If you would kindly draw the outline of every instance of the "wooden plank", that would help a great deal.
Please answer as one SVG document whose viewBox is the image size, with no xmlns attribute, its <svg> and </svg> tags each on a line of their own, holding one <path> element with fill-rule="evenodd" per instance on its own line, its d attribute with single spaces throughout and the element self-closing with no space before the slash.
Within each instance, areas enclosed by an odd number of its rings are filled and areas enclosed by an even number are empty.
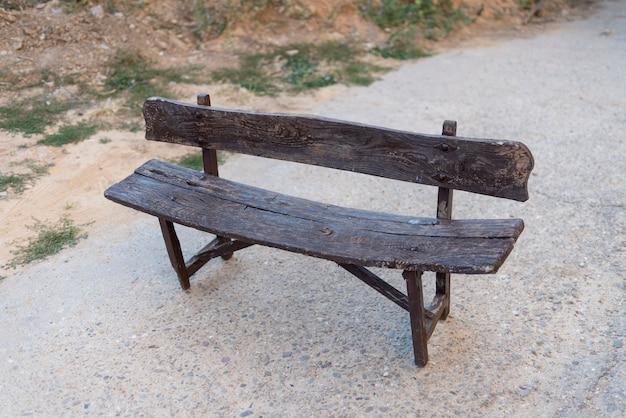
<svg viewBox="0 0 626 418">
<path fill-rule="evenodd" d="M 416 183 L 438 186 L 523 201 L 528 199 L 527 181 L 534 164 L 532 155 L 525 145 L 516 141 L 472 139 L 421 134 L 382 128 L 318 117 L 236 111 L 177 102 L 161 98 L 149 98 L 144 105 L 147 139 L 224 150 L 357 172 Z"/>
<path fill-rule="evenodd" d="M 419 218 L 350 209 L 287 196 L 214 177 L 203 178 L 202 173 L 153 159 L 137 169 L 135 173 L 106 191 L 105 196 L 113 201 L 174 222 L 219 235 L 331 260 L 336 262 L 369 266 L 475 274 L 495 272 L 507 257 L 523 227 L 521 219 L 487 220 L 459 220 L 451 221 Z"/>
</svg>

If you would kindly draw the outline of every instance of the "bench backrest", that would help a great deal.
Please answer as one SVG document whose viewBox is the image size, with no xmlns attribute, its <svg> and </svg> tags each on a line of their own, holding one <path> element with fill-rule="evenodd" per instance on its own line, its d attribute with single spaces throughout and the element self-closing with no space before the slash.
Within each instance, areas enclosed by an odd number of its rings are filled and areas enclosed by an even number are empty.
<svg viewBox="0 0 626 418">
<path fill-rule="evenodd" d="M 185 103 L 154 97 L 145 102 L 143 111 L 146 123 L 146 139 L 222 150 L 333 168 L 428 185 L 461 190 L 521 201 L 528 200 L 527 182 L 534 164 L 532 155 L 525 145 L 517 141 L 461 138 L 454 136 L 427 135 L 311 116 L 237 111 Z"/>
</svg>

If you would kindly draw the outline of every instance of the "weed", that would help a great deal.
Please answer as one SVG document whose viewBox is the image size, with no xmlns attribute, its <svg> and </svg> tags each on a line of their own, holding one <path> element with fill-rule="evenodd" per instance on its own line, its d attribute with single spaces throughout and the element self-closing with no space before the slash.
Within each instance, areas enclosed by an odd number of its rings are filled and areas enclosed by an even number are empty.
<svg viewBox="0 0 626 418">
<path fill-rule="evenodd" d="M 111 139 L 107 137 L 102 137 L 104 138 L 100 138 L 99 142 L 102 144 L 107 144 L 111 142 L 112 141 Z"/>
<path fill-rule="evenodd" d="M 60 127 L 57 133 L 49 134 L 45 135 L 45 137 L 37 142 L 38 144 L 59 147 L 71 143 L 77 143 L 86 139 L 94 135 L 97 129 L 96 125 L 81 121 L 73 125 L 64 125 Z"/>
<path fill-rule="evenodd" d="M 0 0 L 0 7 L 9 10 L 22 10 L 28 7 L 32 7 L 36 6 L 39 2 L 38 0 Z"/>
<path fill-rule="evenodd" d="M 202 154 L 197 152 L 193 152 L 195 153 L 190 153 L 180 157 L 176 160 L 176 164 L 185 167 L 198 171 L 203 171 L 203 161 Z"/>
<path fill-rule="evenodd" d="M 332 73 L 320 73 L 318 70 L 319 62 L 314 61 L 316 58 L 309 47 L 305 45 L 300 45 L 298 49 L 292 49 L 296 53 L 286 55 L 286 61 L 280 69 L 286 73 L 283 80 L 291 85 L 291 90 L 296 91 L 307 89 L 313 89 L 334 84 L 338 81 Z"/>
<path fill-rule="evenodd" d="M 363 16 L 369 19 L 381 28 L 390 31 L 391 35 L 384 47 L 377 50 L 382 56 L 398 59 L 406 59 L 424 56 L 420 48 L 415 46 L 416 40 L 420 37 L 431 40 L 447 36 L 454 26 L 461 22 L 466 23 L 471 20 L 464 14 L 464 7 L 455 8 L 451 0 L 383 0 L 376 2 L 359 0 L 358 4 Z"/>
<path fill-rule="evenodd" d="M 109 93 L 119 94 L 126 91 L 127 97 L 127 105 L 137 113 L 140 113 L 141 105 L 146 98 L 153 96 L 168 96 L 170 92 L 168 86 L 168 82 L 192 81 L 185 73 L 194 70 L 190 67 L 181 68 L 157 69 L 137 51 L 121 49 L 116 52 L 110 64 L 109 74 L 105 82 L 105 86 Z"/>
<path fill-rule="evenodd" d="M 79 240 L 87 237 L 86 233 L 80 234 L 81 231 L 79 227 L 74 225 L 66 216 L 53 225 L 47 225 L 37 219 L 33 225 L 26 227 L 37 233 L 36 237 L 30 239 L 26 246 L 17 246 L 17 249 L 11 252 L 15 257 L 5 266 L 14 268 L 20 265 L 25 265 L 37 260 L 42 259 L 59 252 L 63 249 L 69 246 L 75 246 Z"/>
<path fill-rule="evenodd" d="M 204 0 L 195 0 L 191 11 L 192 23 L 191 31 L 198 40 L 204 40 L 205 34 L 208 34 L 208 38 L 211 39 L 216 38 L 225 30 L 228 23 L 228 19 L 225 13 L 220 12 L 218 8 L 206 8 Z"/>
<path fill-rule="evenodd" d="M 47 126 L 59 120 L 64 113 L 80 104 L 79 102 L 73 101 L 61 101 L 51 98 L 45 98 L 41 100 L 23 100 L 7 106 L 0 106 L 0 129 L 15 133 L 21 133 L 26 136 L 43 133 Z"/>
<path fill-rule="evenodd" d="M 310 44 L 294 44 L 281 47 L 266 53 L 241 56 L 239 69 L 220 69 L 212 73 L 213 78 L 218 81 L 224 81 L 241 86 L 257 94 L 264 95 L 273 95 L 280 91 L 285 90 L 295 93 L 310 89 L 315 89 L 342 82 L 349 84 L 368 85 L 374 80 L 373 73 L 383 71 L 381 67 L 368 64 L 358 59 L 365 51 L 348 42 L 326 42 L 318 45 Z"/>
<path fill-rule="evenodd" d="M 530 10 L 533 5 L 533 0 L 517 0 L 517 4 L 524 10 Z"/>
<path fill-rule="evenodd" d="M 178 165 L 192 169 L 198 171 L 203 171 L 204 167 L 202 153 L 197 152 L 193 152 L 182 156 L 173 162 Z M 222 164 L 226 159 L 225 155 L 222 151 L 218 150 L 217 153 L 218 164 Z"/>
<path fill-rule="evenodd" d="M 424 57 L 430 55 L 420 47 L 416 41 L 415 43 L 416 34 L 414 28 L 408 27 L 399 30 L 395 32 L 388 38 L 383 47 L 375 47 L 372 51 L 380 55 L 384 58 L 390 58 L 398 60 L 404 60 Z"/>
<path fill-rule="evenodd" d="M 265 68 L 268 64 L 268 56 L 263 54 L 240 55 L 240 64 L 238 69 L 225 68 L 214 70 L 211 75 L 214 80 L 224 82 L 229 82 L 233 84 L 238 85 L 254 93 L 261 95 L 274 95 L 278 93 L 279 89 L 274 78 L 268 74 Z"/>
<path fill-rule="evenodd" d="M 19 174 L 11 173 L 7 175 L 0 174 L 0 192 L 6 192 L 10 188 L 14 191 L 18 193 L 22 192 L 24 190 L 25 184 L 29 177 L 24 174 Z"/>
<path fill-rule="evenodd" d="M 70 13 L 75 12 L 81 9 L 81 8 L 85 8 L 88 4 L 88 0 L 61 0 L 61 4 L 63 5 L 63 8 L 66 13 Z"/>
<path fill-rule="evenodd" d="M 9 188 L 13 192 L 18 194 L 23 192 L 26 188 L 26 185 L 40 177 L 48 172 L 48 166 L 36 164 L 29 160 L 25 160 L 22 164 L 26 164 L 30 171 L 30 173 L 10 173 L 6 175 L 0 174 L 0 192 L 8 192 Z"/>
</svg>

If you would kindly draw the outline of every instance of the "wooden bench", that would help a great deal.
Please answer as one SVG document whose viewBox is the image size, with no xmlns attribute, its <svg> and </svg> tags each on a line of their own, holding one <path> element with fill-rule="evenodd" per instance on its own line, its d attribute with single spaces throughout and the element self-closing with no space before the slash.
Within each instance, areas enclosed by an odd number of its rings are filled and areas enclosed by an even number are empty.
<svg viewBox="0 0 626 418">
<path fill-rule="evenodd" d="M 528 200 L 527 182 L 534 163 L 530 151 L 522 143 L 504 140 L 470 139 L 456 137 L 456 122 L 444 121 L 443 135 L 426 135 L 316 117 L 228 110 L 211 107 L 208 95 L 199 95 L 197 106 L 155 97 L 148 99 L 143 107 L 147 139 L 203 148 L 204 173 L 157 160 L 148 161 L 127 178 L 109 188 L 104 194 L 110 200 L 158 217 L 169 257 L 183 289 L 190 288 L 189 277 L 215 257 L 230 258 L 235 251 L 257 244 L 331 260 L 409 312 L 416 365 L 423 366 L 428 362 L 427 343 L 439 319 L 447 318 L 450 307 L 450 273 L 479 274 L 495 273 L 510 253 L 524 226 L 522 219 L 495 219 L 451 220 L 453 189 L 521 201 Z M 439 187 L 435 218 L 396 215 L 329 205 L 252 187 L 218 177 L 216 152 L 222 150 L 327 167 Z M 174 223 L 215 234 L 216 238 L 188 261 L 184 261 Z M 371 272 L 365 267 L 384 267 L 402 270 L 407 287 L 407 296 Z M 423 271 L 436 271 L 436 294 L 432 302 L 425 308 L 422 286 Z"/>
</svg>

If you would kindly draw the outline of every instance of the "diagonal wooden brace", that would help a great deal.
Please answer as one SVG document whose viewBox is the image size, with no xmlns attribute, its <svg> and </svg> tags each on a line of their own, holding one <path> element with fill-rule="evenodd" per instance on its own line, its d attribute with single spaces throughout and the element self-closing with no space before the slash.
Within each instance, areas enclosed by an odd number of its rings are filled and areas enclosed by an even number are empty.
<svg viewBox="0 0 626 418">
<path fill-rule="evenodd" d="M 250 243 L 222 237 L 217 237 L 203 248 L 195 255 L 185 262 L 179 240 L 173 223 L 159 217 L 159 221 L 169 258 L 173 267 L 177 274 L 182 289 L 186 290 L 190 288 L 189 278 L 208 262 L 213 258 L 220 257 L 227 259 L 236 251 L 254 245 Z"/>
<path fill-rule="evenodd" d="M 424 302 L 421 271 L 403 271 L 407 286 L 407 296 L 364 267 L 355 264 L 337 263 L 343 268 L 387 298 L 409 312 L 415 360 L 415 364 L 421 367 L 425 366 L 428 361 L 427 341 L 431 336 L 438 321 L 443 318 L 449 306 L 449 296 L 445 293 L 436 293 L 429 306 L 425 307 Z"/>
</svg>

